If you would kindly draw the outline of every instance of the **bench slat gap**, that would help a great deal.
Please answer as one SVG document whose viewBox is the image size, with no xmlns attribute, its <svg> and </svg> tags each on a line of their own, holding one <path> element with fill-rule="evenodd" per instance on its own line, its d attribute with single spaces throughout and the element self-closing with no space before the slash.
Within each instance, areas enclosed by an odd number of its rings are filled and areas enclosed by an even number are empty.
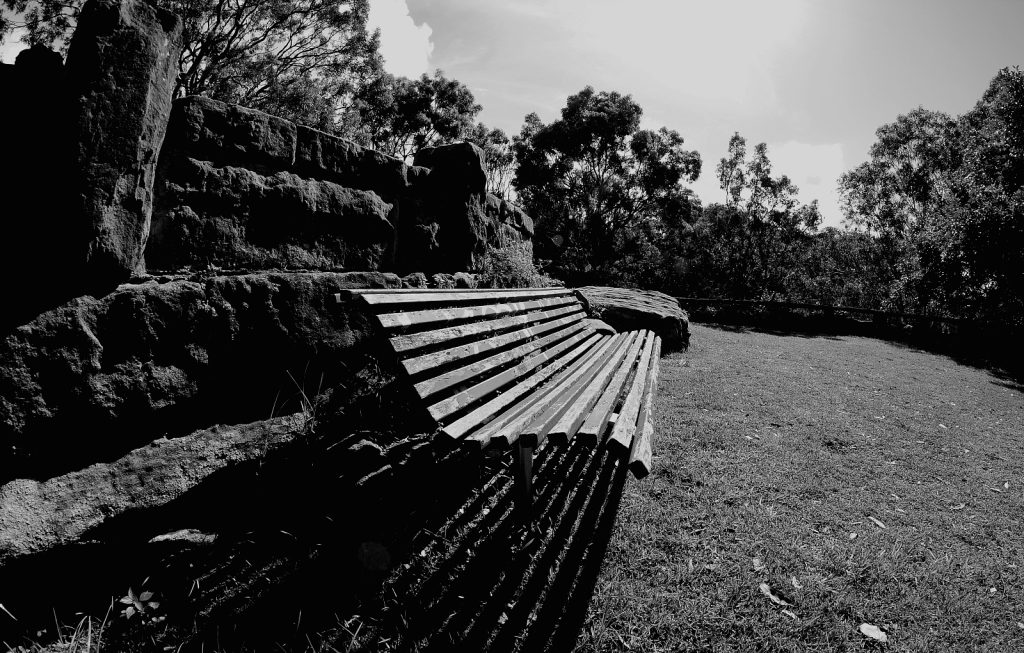
<svg viewBox="0 0 1024 653">
<path fill-rule="evenodd" d="M 408 352 L 455 340 L 484 335 L 496 331 L 579 313 L 581 320 L 583 316 L 582 308 L 575 302 L 561 302 L 561 300 L 547 300 L 538 303 L 538 307 L 554 306 L 548 310 L 536 313 L 529 313 L 507 317 L 497 316 L 497 319 L 458 325 L 411 334 L 394 336 L 390 340 L 395 351 L 400 355 L 407 355 Z"/>
<path fill-rule="evenodd" d="M 526 302 L 515 302 L 468 307 L 440 308 L 390 313 L 382 313 L 377 316 L 384 329 L 391 329 L 438 324 L 448 324 L 466 320 L 522 313 L 539 307 L 578 304 L 573 297 L 558 297 L 553 299 L 544 299 Z"/>
<path fill-rule="evenodd" d="M 569 326 L 581 320 L 571 315 L 554 320 L 533 325 L 529 327 L 460 345 L 435 352 L 405 359 L 402 363 L 409 374 L 416 374 L 458 361 L 501 349 L 509 345 L 537 338 L 557 329 Z M 535 346 L 540 346 L 538 341 L 534 341 Z"/>
<path fill-rule="evenodd" d="M 602 369 L 590 383 L 577 401 L 550 430 L 548 435 L 555 443 L 566 444 L 573 438 L 599 399 L 601 395 L 610 383 L 619 367 L 624 364 L 628 350 L 639 335 L 637 332 L 629 332 L 628 337 L 624 339 Z"/>
<path fill-rule="evenodd" d="M 573 348 L 565 358 L 571 358 L 588 348 L 599 339 L 599 335 L 584 329 L 554 347 L 527 358 L 514 368 L 504 371 L 429 407 L 428 411 L 435 420 L 440 420 L 472 404 L 498 389 L 540 367 L 549 361 L 564 361 L 560 354 Z M 461 437 L 465 432 L 457 425 L 466 418 L 461 419 L 441 429 L 444 433 L 456 439 Z M 498 397 L 517 397 L 524 393 L 513 394 L 516 390 L 535 378 L 542 380 L 547 377 L 542 374 L 530 377 L 513 388 L 505 391 Z"/>
<path fill-rule="evenodd" d="M 521 345 L 486 358 L 477 362 L 419 382 L 413 386 L 421 398 L 426 399 L 448 388 L 467 383 L 496 370 L 508 363 L 525 358 L 536 351 L 566 338 L 586 328 L 584 324 L 578 321 L 566 326 L 533 342 Z"/>
<path fill-rule="evenodd" d="M 610 346 L 614 336 L 605 336 L 597 346 L 586 353 L 568 369 L 530 398 L 515 414 L 503 419 L 502 423 L 493 427 L 489 426 L 488 438 L 506 444 L 512 444 L 519 438 L 530 423 L 540 415 L 559 398 L 566 388 L 577 379 L 582 372 L 592 364 L 594 357 L 599 356 Z"/>
<path fill-rule="evenodd" d="M 527 445 L 538 446 L 544 442 L 551 428 L 563 414 L 573 408 L 580 395 L 585 391 L 591 380 L 598 376 L 599 372 L 604 366 L 608 358 L 612 356 L 626 338 L 626 334 L 617 334 L 603 351 L 594 353 L 590 362 L 576 373 L 571 380 L 564 383 L 564 387 L 546 410 L 523 429 L 519 437 L 523 439 Z"/>
</svg>

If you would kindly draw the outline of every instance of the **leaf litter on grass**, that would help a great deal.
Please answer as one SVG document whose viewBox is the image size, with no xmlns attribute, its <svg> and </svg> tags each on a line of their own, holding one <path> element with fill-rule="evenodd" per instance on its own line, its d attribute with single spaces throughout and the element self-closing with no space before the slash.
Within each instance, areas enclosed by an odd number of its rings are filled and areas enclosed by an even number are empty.
<svg viewBox="0 0 1024 653">
<path fill-rule="evenodd" d="M 690 576 L 690 593 L 663 611 L 622 607 L 613 628 L 597 623 L 576 649 L 611 653 L 614 630 L 646 632 L 645 624 L 689 615 L 670 635 L 659 629 L 657 641 L 628 640 L 638 651 L 705 650 L 713 640 L 725 649 L 796 650 L 853 650 L 891 645 L 896 633 L 887 622 L 868 622 L 869 615 L 898 615 L 900 649 L 915 653 L 943 650 L 1024 651 L 1019 605 L 1024 605 L 1024 572 L 1005 563 L 1024 543 L 1017 516 L 1022 492 L 1012 487 L 1013 502 L 985 488 L 1004 486 L 1024 464 L 1024 393 L 1008 394 L 983 370 L 960 365 L 950 369 L 958 377 L 937 379 L 925 368 L 935 365 L 936 355 L 910 351 L 879 340 L 851 337 L 821 347 L 821 339 L 752 332 L 733 332 L 692 325 L 691 369 L 670 368 L 660 386 L 657 400 L 665 418 L 659 437 L 666 464 L 704 471 L 701 485 L 674 486 L 671 477 L 656 477 L 658 504 L 625 497 L 609 547 L 612 559 L 632 560 L 643 545 L 633 535 L 638 518 L 676 543 L 683 569 L 691 555 L 698 570 L 708 558 L 722 563 L 720 571 Z M 661 595 L 660 581 L 632 563 L 604 566 L 597 586 L 638 597 Z M 938 429 L 935 418 L 915 407 L 960 404 L 985 437 L 967 440 L 961 428 Z M 753 432 L 757 424 L 794 424 L 781 439 L 763 437 L 757 445 L 741 436 Z M 699 512 L 714 515 L 700 536 L 677 530 L 676 525 Z M 763 582 L 771 594 L 791 604 L 781 587 L 798 593 L 799 608 L 755 597 L 751 586 Z M 996 596 L 983 586 L 984 601 L 966 600 L 976 592 L 978 574 L 1000 578 Z M 862 432 L 871 445 L 844 449 L 826 444 Z M 846 377 L 851 371 L 864 380 L 856 388 L 830 377 L 833 370 Z M 858 630 L 863 621 L 887 637 L 886 645 Z M 881 400 L 893 407 L 877 422 L 872 404 Z M 966 445 L 981 466 L 968 465 L 956 453 Z M 780 616 L 784 609 L 799 615 L 799 626 Z M 788 351 L 785 368 L 778 366 L 775 353 Z M 751 510 L 760 498 L 774 510 Z M 740 501 L 721 500 L 743 487 Z M 883 541 L 878 526 L 868 515 L 887 525 Z M 705 388 L 697 390 L 692 382 L 697 371 Z M 863 527 L 848 521 L 863 514 Z M 795 572 L 776 577 L 771 569 Z M 849 527 L 869 529 L 861 537 Z M 892 494 L 885 507 L 876 499 Z M 745 551 L 756 551 L 760 566 Z"/>
</svg>

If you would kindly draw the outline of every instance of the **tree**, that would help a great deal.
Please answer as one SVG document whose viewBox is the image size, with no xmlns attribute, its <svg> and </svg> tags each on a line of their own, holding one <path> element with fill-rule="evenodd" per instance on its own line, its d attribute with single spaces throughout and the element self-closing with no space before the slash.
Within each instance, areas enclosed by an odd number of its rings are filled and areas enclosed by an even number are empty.
<svg viewBox="0 0 1024 653">
<path fill-rule="evenodd" d="M 505 199 L 511 199 L 511 187 L 515 169 L 515 155 L 512 148 L 512 142 L 504 131 L 496 128 L 491 129 L 482 123 L 478 123 L 464 138 L 480 147 L 484 152 L 487 171 L 487 192 Z"/>
<path fill-rule="evenodd" d="M 938 241 L 945 270 L 943 279 L 951 291 L 951 309 L 959 315 L 977 316 L 1024 326 L 1024 73 L 1018 68 L 1005 68 L 999 71 L 975 106 L 958 120 L 955 149 L 962 154 L 958 169 L 947 175 L 947 201 L 938 217 L 934 240 Z"/>
<path fill-rule="evenodd" d="M 640 236 L 656 241 L 662 234 L 664 224 L 690 216 L 694 197 L 681 183 L 694 181 L 700 173 L 701 161 L 698 153 L 684 149 L 681 135 L 664 127 L 656 131 L 639 129 L 642 110 L 629 96 L 613 92 L 597 92 L 590 86 L 569 97 L 559 119 L 545 126 L 536 114 L 530 114 L 514 144 L 517 166 L 514 185 L 527 211 L 536 219 L 541 246 L 566 269 L 582 273 L 610 266 L 627 242 L 635 244 Z"/>
<path fill-rule="evenodd" d="M 938 297 L 944 284 L 941 278 L 942 258 L 937 217 L 943 204 L 949 201 L 949 174 L 958 167 L 956 123 L 949 115 L 920 107 L 875 131 L 877 140 L 869 150 L 870 159 L 839 179 L 842 207 L 849 225 L 862 228 L 875 238 L 876 260 L 883 269 L 879 277 L 887 280 L 888 291 L 882 307 L 910 311 L 931 310 L 944 302 Z"/>
<path fill-rule="evenodd" d="M 726 196 L 726 204 L 713 204 L 706 208 L 695 222 L 683 245 L 685 253 L 679 281 L 686 293 L 717 297 L 750 298 L 787 297 L 802 273 L 799 264 L 821 221 L 816 200 L 803 206 L 796 199 L 798 189 L 786 175 L 772 176 L 772 165 L 765 142 L 756 145 L 749 160 L 746 140 L 736 132 L 730 139 L 727 152 L 716 168 L 719 183 Z"/>
<path fill-rule="evenodd" d="M 722 158 L 716 168 L 717 176 L 720 186 L 725 192 L 727 205 L 736 205 L 740 200 L 741 193 L 746 184 L 744 165 L 746 157 L 746 140 L 736 132 L 729 140 L 727 156 Z"/>
<path fill-rule="evenodd" d="M 445 78 L 441 70 L 436 70 L 433 76 L 423 75 L 415 80 L 383 74 L 361 89 L 356 98 L 356 108 L 359 117 L 358 138 L 366 144 L 387 154 L 405 159 L 410 158 L 421 149 L 466 138 L 472 131 L 475 117 L 481 109 L 469 88 L 457 80 Z"/>
<path fill-rule="evenodd" d="M 896 122 L 882 126 L 876 132 L 877 141 L 869 150 L 870 160 L 840 177 L 839 184 L 843 210 L 851 224 L 891 238 L 904 238 L 914 229 L 925 225 L 932 211 L 938 202 L 942 176 L 958 164 L 955 148 L 955 122 L 946 114 L 919 108 L 898 117 Z"/>
<path fill-rule="evenodd" d="M 1018 67 L 1000 70 L 976 105 L 960 118 L 919 108 L 878 129 L 869 160 L 841 177 L 840 188 L 848 221 L 872 234 L 883 265 L 888 268 L 887 305 L 908 310 L 968 317 L 981 317 L 1019 324 L 1024 323 L 1024 99 L 1024 75 Z"/>
<path fill-rule="evenodd" d="M 174 96 L 202 95 L 263 110 L 327 130 L 341 123 L 356 90 L 381 72 L 382 60 L 378 52 L 379 34 L 366 32 L 370 0 L 156 0 L 156 4 L 180 16 L 183 21 L 183 42 Z M 0 24 L 0 33 L 7 35 L 17 28 L 25 29 L 27 41 L 65 49 L 84 0 L 1 0 L 13 16 Z"/>
</svg>

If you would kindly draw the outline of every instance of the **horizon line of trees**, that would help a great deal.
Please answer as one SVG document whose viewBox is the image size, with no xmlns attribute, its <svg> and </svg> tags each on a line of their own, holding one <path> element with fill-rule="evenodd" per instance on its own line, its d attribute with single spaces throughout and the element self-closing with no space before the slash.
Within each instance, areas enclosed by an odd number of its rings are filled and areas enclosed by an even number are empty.
<svg viewBox="0 0 1024 653">
<path fill-rule="evenodd" d="M 869 159 L 838 179 L 844 228 L 822 227 L 817 202 L 800 204 L 797 186 L 785 175 L 774 175 L 766 144 L 748 149 L 745 137 L 734 133 L 714 171 L 726 199 L 705 205 L 687 186 L 702 174 L 702 159 L 674 129 L 640 129 L 641 107 L 628 95 L 585 88 L 568 97 L 559 117 L 546 125 L 535 112 L 527 116 L 519 133 L 511 137 L 476 120 L 481 108 L 468 87 L 438 71 L 412 80 L 386 73 L 379 50 L 380 32 L 368 30 L 369 0 L 154 0 L 183 18 L 184 36 L 175 95 L 199 94 L 249 106 L 330 132 L 408 161 L 421 148 L 462 140 L 474 142 L 486 152 L 489 192 L 518 202 L 536 219 L 536 252 L 549 272 L 570 283 L 609 283 L 665 290 L 670 294 L 741 299 L 780 299 L 1024 323 L 1024 75 L 1018 67 L 1000 70 L 971 111 L 957 117 L 919 107 L 878 128 Z M 0 39 L 23 29 L 28 42 L 66 51 L 83 0 L 0 0 Z"/>
</svg>

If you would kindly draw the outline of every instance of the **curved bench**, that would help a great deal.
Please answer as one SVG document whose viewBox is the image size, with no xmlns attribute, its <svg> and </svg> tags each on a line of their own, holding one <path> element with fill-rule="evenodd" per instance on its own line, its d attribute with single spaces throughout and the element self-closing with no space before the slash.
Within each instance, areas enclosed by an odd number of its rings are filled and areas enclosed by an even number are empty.
<svg viewBox="0 0 1024 653">
<path fill-rule="evenodd" d="M 583 306 L 573 290 L 547 288 L 504 290 L 352 290 L 344 294 L 360 298 L 379 323 L 416 394 L 437 426 L 439 437 L 467 447 L 516 446 L 519 460 L 517 479 L 527 500 L 531 495 L 531 467 L 534 450 L 546 442 L 561 446 L 576 438 L 592 445 L 601 443 L 628 459 L 629 470 L 639 479 L 651 471 L 652 403 L 657 381 L 661 339 L 653 331 L 641 330 L 610 335 L 597 332 L 588 325 Z"/>
</svg>

